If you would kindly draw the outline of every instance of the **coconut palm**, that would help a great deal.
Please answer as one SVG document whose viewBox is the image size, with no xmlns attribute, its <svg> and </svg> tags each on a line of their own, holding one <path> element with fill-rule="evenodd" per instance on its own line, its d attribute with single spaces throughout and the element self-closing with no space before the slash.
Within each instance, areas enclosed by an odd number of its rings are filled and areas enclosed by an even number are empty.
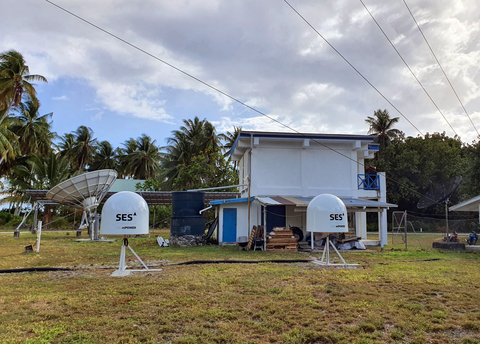
<svg viewBox="0 0 480 344">
<path fill-rule="evenodd" d="M 10 203 L 16 205 L 18 209 L 24 203 L 28 202 L 29 197 L 26 193 L 27 189 L 48 190 L 70 177 L 70 166 L 67 159 L 52 151 L 48 155 L 32 154 L 26 165 L 17 165 L 12 169 L 12 173 L 8 180 L 9 187 L 3 194 L 7 196 L 2 200 L 2 203 Z M 48 225 L 51 220 L 51 206 L 45 204 L 45 209 L 43 223 Z"/>
<path fill-rule="evenodd" d="M 89 169 L 91 171 L 103 169 L 112 169 L 117 170 L 119 166 L 118 157 L 117 153 L 118 149 L 114 149 L 108 141 L 103 141 L 98 144 L 96 153 L 93 158 L 93 161 Z"/>
<path fill-rule="evenodd" d="M 60 156 L 65 157 L 69 160 L 71 161 L 72 159 L 73 148 L 75 144 L 75 136 L 71 133 L 67 133 L 63 135 L 65 136 L 60 137 L 60 143 L 56 145 L 56 149 L 60 154 Z"/>
<path fill-rule="evenodd" d="M 9 112 L 11 108 L 17 108 L 22 101 L 24 94 L 28 96 L 34 104 L 38 105 L 38 101 L 36 95 L 35 85 L 30 82 L 35 81 L 40 81 L 47 82 L 46 78 L 40 75 L 33 75 L 29 74 L 29 68 L 26 64 L 26 62 L 21 53 L 14 50 L 10 50 L 0 54 L 0 109 L 6 109 L 0 120 L 1 124 Z"/>
<path fill-rule="evenodd" d="M 48 121 L 54 113 L 49 113 L 44 115 L 40 115 L 38 109 L 40 108 L 30 100 L 23 104 L 20 105 L 20 111 L 19 115 L 15 117 L 15 120 L 12 126 L 12 130 L 18 137 L 18 141 L 22 155 L 38 154 L 47 155 L 51 150 L 52 140 L 55 136 L 55 133 L 51 132 L 51 122 Z"/>
<path fill-rule="evenodd" d="M 15 133 L 11 129 L 11 122 L 15 119 L 8 117 L 4 122 L 0 123 L 0 167 L 2 171 L 2 175 L 4 175 L 6 164 L 7 164 L 15 159 L 16 155 L 20 153 L 20 152 L 17 140 L 18 138 Z"/>
<path fill-rule="evenodd" d="M 128 157 L 136 151 L 137 147 L 137 142 L 135 139 L 131 138 L 129 139 L 123 143 L 124 148 L 119 148 L 118 151 L 119 169 L 119 173 L 122 178 L 132 177 L 132 171 L 129 171 L 129 165 L 128 167 L 129 162 Z"/>
<path fill-rule="evenodd" d="M 85 126 L 81 126 L 73 133 L 75 137 L 75 142 L 72 148 L 71 154 L 66 153 L 71 156 L 74 162 L 74 168 L 78 170 L 85 170 L 88 165 L 92 162 L 96 149 L 97 143 L 97 139 L 93 137 L 93 130 L 90 128 Z"/>
<path fill-rule="evenodd" d="M 126 170 L 130 172 L 135 179 L 143 179 L 154 178 L 157 176 L 160 169 L 160 149 L 155 145 L 156 141 L 151 139 L 148 135 L 144 134 L 136 140 L 136 149 L 132 152 L 125 156 L 124 161 L 126 164 Z"/>
<path fill-rule="evenodd" d="M 376 140 L 380 145 L 380 152 L 384 149 L 390 144 L 392 139 L 398 137 L 401 131 L 392 127 L 399 121 L 399 117 L 391 118 L 388 111 L 379 109 L 374 112 L 374 117 L 369 117 L 364 121 L 370 125 L 368 134 L 377 135 Z"/>
<path fill-rule="evenodd" d="M 238 136 L 242 130 L 242 127 L 239 127 L 233 126 L 234 131 L 230 132 L 228 130 L 226 134 L 220 134 L 219 137 L 223 140 L 225 141 L 223 148 L 225 151 L 224 156 L 229 156 L 231 153 L 231 151 L 236 140 L 237 140 Z"/>
<path fill-rule="evenodd" d="M 164 188 L 171 188 L 174 180 L 178 175 L 179 171 L 178 169 L 180 165 L 188 165 L 194 156 L 202 154 L 207 156 L 221 147 L 221 136 L 216 134 L 216 129 L 207 119 L 201 120 L 197 117 L 193 119 L 183 120 L 184 124 L 179 130 L 172 131 L 172 137 L 167 138 L 167 146 L 162 147 L 161 165 L 162 169 L 161 175 L 164 182 Z"/>
<path fill-rule="evenodd" d="M 169 144 L 161 149 L 165 151 L 161 153 L 161 180 L 165 181 L 161 189 L 172 189 L 174 181 L 177 177 L 179 173 L 179 165 L 188 164 L 192 157 L 192 145 L 185 134 L 181 132 L 173 132 L 173 137 L 168 139 Z"/>
</svg>

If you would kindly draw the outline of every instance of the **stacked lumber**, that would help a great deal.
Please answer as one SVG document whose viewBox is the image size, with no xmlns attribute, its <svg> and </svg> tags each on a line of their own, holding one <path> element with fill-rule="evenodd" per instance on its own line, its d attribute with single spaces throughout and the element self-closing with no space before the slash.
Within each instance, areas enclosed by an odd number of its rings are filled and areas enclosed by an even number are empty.
<svg viewBox="0 0 480 344">
<path fill-rule="evenodd" d="M 267 242 L 266 247 L 267 251 L 278 251 L 293 252 L 297 250 L 298 241 L 296 237 L 294 236 L 292 231 L 284 227 L 276 227 L 269 233 L 267 233 Z"/>
</svg>

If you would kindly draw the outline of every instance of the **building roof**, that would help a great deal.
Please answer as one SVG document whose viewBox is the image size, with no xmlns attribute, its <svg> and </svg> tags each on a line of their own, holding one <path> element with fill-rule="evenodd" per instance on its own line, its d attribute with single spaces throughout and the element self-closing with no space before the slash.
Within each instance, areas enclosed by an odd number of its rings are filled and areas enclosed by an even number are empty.
<svg viewBox="0 0 480 344">
<path fill-rule="evenodd" d="M 368 149 L 374 151 L 379 151 L 379 144 L 373 142 L 376 136 L 372 135 L 363 135 L 341 134 L 330 134 L 308 133 L 277 132 L 247 131 L 241 131 L 238 136 L 232 147 L 231 152 L 232 157 L 239 159 L 250 146 L 250 142 L 247 146 L 238 144 L 241 140 L 249 140 L 252 138 L 259 138 L 273 140 L 313 140 L 314 142 L 329 143 L 344 141 L 363 141 L 364 144 L 368 144 Z"/>
<path fill-rule="evenodd" d="M 264 206 L 279 205 L 293 206 L 306 208 L 313 198 L 314 197 L 300 197 L 278 196 L 272 196 L 268 197 L 252 197 L 251 201 L 255 200 Z M 391 207 L 397 207 L 397 205 L 388 203 L 349 197 L 339 197 L 343 202 L 347 209 L 353 209 L 357 211 L 371 211 L 381 209 L 387 209 Z M 231 203 L 247 202 L 249 198 L 243 197 L 245 198 L 238 198 L 231 200 L 228 199 L 211 201 L 209 205 L 217 205 Z"/>
<path fill-rule="evenodd" d="M 137 191 L 136 193 L 142 196 L 145 200 L 149 206 L 166 205 L 172 205 L 172 191 L 151 191 L 147 192 L 143 191 L 141 192 Z M 215 200 L 222 199 L 236 199 L 239 195 L 239 193 L 233 192 L 205 192 L 205 203 L 207 204 Z M 27 190 L 27 194 L 31 196 L 33 200 L 38 201 L 43 201 L 47 200 L 46 195 L 49 190 Z M 101 204 L 105 203 L 106 200 L 117 192 L 109 191 L 106 195 L 102 200 Z"/>
<path fill-rule="evenodd" d="M 467 211 L 477 212 L 479 211 L 480 203 L 480 196 L 475 197 L 468 200 L 448 208 L 451 211 L 460 211 L 469 212 Z"/>
</svg>

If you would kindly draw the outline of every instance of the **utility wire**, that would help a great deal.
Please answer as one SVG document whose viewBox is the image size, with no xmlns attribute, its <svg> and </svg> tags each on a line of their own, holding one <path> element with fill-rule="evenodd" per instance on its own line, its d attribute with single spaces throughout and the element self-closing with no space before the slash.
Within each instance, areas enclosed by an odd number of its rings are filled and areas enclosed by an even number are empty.
<svg viewBox="0 0 480 344">
<path fill-rule="evenodd" d="M 334 46 L 311 25 L 291 4 L 286 0 L 283 1 L 314 31 L 320 37 L 354 70 L 387 102 L 410 124 L 423 136 L 425 135 L 404 115 L 398 108 L 394 106 L 392 102 L 385 97 L 364 75 L 353 66 Z"/>
<path fill-rule="evenodd" d="M 187 76 L 210 88 L 236 102 L 267 118 L 288 129 L 302 136 L 307 137 L 304 133 L 302 133 L 295 129 L 256 109 L 211 85 L 163 60 L 152 54 L 110 32 L 75 14 L 49 0 L 44 0 L 48 3 L 67 13 L 80 20 L 114 38 L 143 53 Z M 310 139 L 314 142 L 338 154 L 363 167 L 366 166 L 355 160 L 349 156 L 315 139 Z M 388 179 L 420 196 L 427 197 L 423 194 L 396 180 L 389 177 L 385 177 Z M 395 107 L 377 90 L 378 93 L 388 102 L 423 136 L 423 134 Z M 362 75 L 357 71 L 375 90 L 377 89 Z M 344 57 L 340 54 L 344 60 L 356 70 Z M 327 42 L 336 52 L 337 50 Z M 296 12 L 296 9 L 291 8 Z"/>
<path fill-rule="evenodd" d="M 362 0 L 359 0 L 362 4 L 377 26 L 383 34 L 392 47 L 403 62 L 420 86 L 439 112 L 450 127 L 456 136 L 460 137 L 449 122 L 443 113 L 439 108 L 428 92 L 409 66 L 395 46 L 384 31 L 380 25 L 369 10 Z"/>
<path fill-rule="evenodd" d="M 472 120 L 465 107 L 449 79 L 440 63 L 435 54 L 419 25 L 410 9 L 405 0 L 403 0 L 404 3 L 406 7 L 417 27 L 422 36 L 430 50 L 437 63 L 455 95 L 463 109 L 469 119 L 477 134 L 480 138 L 480 134 Z"/>
</svg>

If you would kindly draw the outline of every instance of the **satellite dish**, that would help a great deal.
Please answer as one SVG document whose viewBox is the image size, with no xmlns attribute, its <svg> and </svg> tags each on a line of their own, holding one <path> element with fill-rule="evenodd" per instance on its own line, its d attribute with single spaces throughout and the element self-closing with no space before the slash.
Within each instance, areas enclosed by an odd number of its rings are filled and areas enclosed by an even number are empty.
<svg viewBox="0 0 480 344">
<path fill-rule="evenodd" d="M 123 191 L 114 194 L 106 201 L 102 210 L 101 225 L 100 234 L 123 235 L 134 235 L 149 234 L 149 209 L 147 204 L 143 197 L 133 192 L 127 191 Z"/>
<path fill-rule="evenodd" d="M 46 198 L 60 204 L 74 207 L 83 210 L 92 240 L 99 240 L 98 233 L 98 219 L 94 231 L 93 226 L 96 221 L 96 209 L 110 188 L 117 178 L 117 172 L 114 170 L 106 169 L 87 173 L 73 177 L 57 185 L 47 192 Z"/>
<path fill-rule="evenodd" d="M 149 269 L 142 260 L 131 247 L 128 240 L 127 235 L 149 234 L 149 210 L 148 205 L 144 198 L 136 193 L 128 191 L 125 191 L 116 193 L 105 202 L 102 212 L 101 230 L 101 234 L 124 235 L 123 242 L 121 250 L 119 268 L 110 275 L 119 277 L 126 276 L 134 272 L 142 272 L 161 271 L 161 269 Z M 125 260 L 127 246 L 144 267 L 146 270 L 136 270 L 128 269 Z"/>
<path fill-rule="evenodd" d="M 433 185 L 433 183 L 431 183 L 429 191 L 418 201 L 417 208 L 422 209 L 444 202 L 448 202 L 450 197 L 456 190 L 460 184 L 462 180 L 462 176 L 457 176 L 452 178 L 451 178 L 444 182 Z"/>
<path fill-rule="evenodd" d="M 446 237 L 449 231 L 448 222 L 448 203 L 451 196 L 456 190 L 460 184 L 462 180 L 462 176 L 455 176 L 442 183 L 435 184 L 434 186 L 431 182 L 430 189 L 419 201 L 417 205 L 417 209 L 424 209 L 437 204 L 445 202 L 446 229 Z"/>
<path fill-rule="evenodd" d="M 46 198 L 58 203 L 75 207 L 84 211 L 96 208 L 99 204 L 117 178 L 117 172 L 114 170 L 106 169 L 87 173 L 73 177 L 57 185 L 47 192 Z"/>
<path fill-rule="evenodd" d="M 321 194 L 312 199 L 307 208 L 307 231 L 312 233 L 312 238 L 311 242 L 312 250 L 314 249 L 314 233 L 317 232 L 327 233 L 327 235 L 321 261 L 313 261 L 318 264 L 330 266 L 333 265 L 351 266 L 357 264 L 347 264 L 335 246 L 330 244 L 329 236 L 328 233 L 341 233 L 348 232 L 347 208 L 341 199 L 334 195 L 328 194 Z M 343 264 L 330 264 L 330 246 L 334 248 L 338 256 L 343 262 Z"/>
<path fill-rule="evenodd" d="M 307 231 L 312 232 L 335 233 L 344 232 L 348 232 L 347 210 L 345 205 L 339 197 L 329 194 L 321 194 L 323 195 L 316 196 L 309 204 L 307 208 Z"/>
</svg>

